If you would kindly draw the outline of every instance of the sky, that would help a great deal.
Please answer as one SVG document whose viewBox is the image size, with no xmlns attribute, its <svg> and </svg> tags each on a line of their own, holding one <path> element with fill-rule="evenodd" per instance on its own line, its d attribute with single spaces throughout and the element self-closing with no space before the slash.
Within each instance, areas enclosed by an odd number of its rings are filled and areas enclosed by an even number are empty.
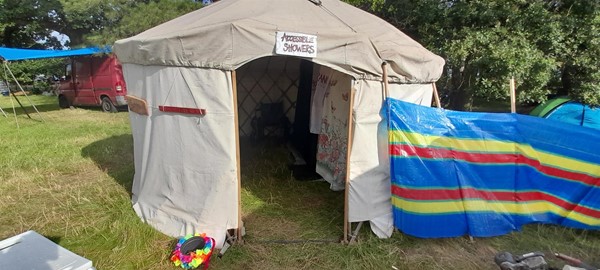
<svg viewBox="0 0 600 270">
<path fill-rule="evenodd" d="M 56 37 L 60 42 L 63 46 L 63 49 L 69 49 L 69 47 L 64 45 L 71 40 L 69 38 L 69 37 L 56 31 L 52 31 L 51 36 Z"/>
</svg>

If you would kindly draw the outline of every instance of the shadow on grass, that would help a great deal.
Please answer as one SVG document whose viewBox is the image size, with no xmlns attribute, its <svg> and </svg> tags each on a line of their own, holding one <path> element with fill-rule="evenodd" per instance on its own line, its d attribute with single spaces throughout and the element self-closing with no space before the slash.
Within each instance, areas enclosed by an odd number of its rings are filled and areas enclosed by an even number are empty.
<svg viewBox="0 0 600 270">
<path fill-rule="evenodd" d="M 24 108 L 20 107 L 18 103 L 14 99 L 15 112 L 18 116 L 22 115 L 26 115 L 25 111 L 26 112 L 33 116 L 33 114 L 36 114 L 36 111 L 33 106 L 34 105 L 40 113 L 45 112 L 62 110 L 58 105 L 58 100 L 56 103 L 36 104 L 34 100 L 32 106 L 27 99 L 23 97 L 19 97 L 19 99 Z M 99 104 L 98 106 L 72 106 L 75 108 L 79 108 L 87 110 L 96 111 L 100 112 L 102 109 Z M 13 115 L 13 109 L 9 102 L 9 105 L 4 104 L 0 109 L 4 110 L 6 114 Z M 128 107 L 126 106 L 117 106 L 117 112 L 128 112 Z"/>
<path fill-rule="evenodd" d="M 44 237 L 48 239 L 54 243 L 58 245 L 60 245 L 60 242 L 62 238 L 63 237 L 57 236 L 43 235 Z"/>
<path fill-rule="evenodd" d="M 81 105 L 83 106 L 70 106 L 74 108 L 79 108 L 87 110 L 102 112 L 103 111 L 101 106 L 100 105 L 96 106 L 85 106 Z M 124 105 L 126 106 L 116 106 L 117 112 L 128 112 L 128 106 Z"/>
<path fill-rule="evenodd" d="M 26 115 L 25 111 L 31 115 L 32 117 L 36 114 L 36 110 L 31 105 L 27 106 L 28 105 L 25 105 L 30 103 L 26 100 L 21 100 L 21 102 L 24 106 L 25 110 L 19 106 L 19 104 L 15 102 L 15 111 L 16 115 L 20 116 L 21 115 Z M 59 110 L 59 108 L 57 104 L 39 104 L 41 105 L 34 104 L 37 109 L 40 113 Z M 6 114 L 11 115 L 13 115 L 13 108 L 11 107 L 6 107 L 6 106 L 1 108 L 4 110 Z"/>
<path fill-rule="evenodd" d="M 85 158 L 89 158 L 95 162 L 100 169 L 104 171 L 117 182 L 123 186 L 130 195 L 131 195 L 132 184 L 134 172 L 133 153 L 133 140 L 132 135 L 128 134 L 124 135 L 113 136 L 90 144 L 82 148 L 81 155 Z"/>
<path fill-rule="evenodd" d="M 342 235 L 343 221 L 343 203 L 344 193 L 330 191 L 328 183 L 315 181 L 307 182 L 294 180 L 288 167 L 288 152 L 283 144 L 267 141 L 260 143 L 249 142 L 243 141 L 241 146 L 242 186 L 242 211 L 244 215 L 244 220 L 250 239 L 273 240 L 301 240 L 318 239 L 337 240 Z M 130 195 L 134 173 L 133 156 L 133 140 L 131 135 L 118 135 L 94 142 L 84 147 L 81 151 L 81 155 L 94 161 L 97 166 L 125 188 Z"/>
</svg>

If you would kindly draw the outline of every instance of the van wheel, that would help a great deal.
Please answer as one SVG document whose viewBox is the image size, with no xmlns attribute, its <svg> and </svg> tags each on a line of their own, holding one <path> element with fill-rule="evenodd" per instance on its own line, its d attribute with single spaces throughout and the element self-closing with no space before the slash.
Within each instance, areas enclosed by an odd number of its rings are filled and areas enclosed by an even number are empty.
<svg viewBox="0 0 600 270">
<path fill-rule="evenodd" d="M 61 96 L 58 97 L 58 99 L 59 107 L 64 109 L 65 108 L 69 108 L 70 106 L 68 101 L 66 97 L 61 95 Z"/>
<path fill-rule="evenodd" d="M 113 104 L 108 97 L 103 97 L 101 101 L 101 106 L 103 111 L 106 112 L 117 112 L 117 110 L 115 106 Z"/>
</svg>

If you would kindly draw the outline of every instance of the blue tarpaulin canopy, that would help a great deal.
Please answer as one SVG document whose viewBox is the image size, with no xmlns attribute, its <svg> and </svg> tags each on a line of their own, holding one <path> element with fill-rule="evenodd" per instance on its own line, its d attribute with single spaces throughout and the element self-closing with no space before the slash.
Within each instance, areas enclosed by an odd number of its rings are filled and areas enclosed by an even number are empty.
<svg viewBox="0 0 600 270">
<path fill-rule="evenodd" d="M 103 53 L 110 53 L 112 48 L 108 47 L 95 47 L 78 49 L 68 50 L 40 50 L 26 49 L 8 48 L 0 47 L 0 59 L 6 61 L 27 60 L 31 59 L 54 58 L 85 55 L 89 55 Z"/>
</svg>

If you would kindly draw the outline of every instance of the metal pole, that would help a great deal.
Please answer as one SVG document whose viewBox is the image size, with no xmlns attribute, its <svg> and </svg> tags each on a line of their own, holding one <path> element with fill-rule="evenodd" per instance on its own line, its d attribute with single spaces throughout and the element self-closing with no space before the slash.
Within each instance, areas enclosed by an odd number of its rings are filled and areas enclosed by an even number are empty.
<svg viewBox="0 0 600 270">
<path fill-rule="evenodd" d="M 17 119 L 15 106 L 14 105 L 14 101 L 10 98 L 13 111 L 13 113 L 18 130 L 19 128 L 18 119 Z M 10 95 L 10 85 L 8 82 L 7 69 L 5 65 L 4 68 L 4 79 L 9 92 Z"/>
<path fill-rule="evenodd" d="M 2 112 L 2 113 L 5 117 L 6 119 L 8 117 L 4 110 L 0 107 L 0 112 Z"/>
<path fill-rule="evenodd" d="M 43 121 L 45 122 L 44 119 L 41 114 L 38 110 L 37 108 L 29 98 L 28 96 L 12 72 L 8 66 L 6 62 L 3 63 L 19 88 L 24 94 L 30 103 L 42 120 Z M 23 109 L 25 110 L 24 108 L 13 93 L 13 95 L 17 100 Z M 29 118 L 31 118 L 28 113 Z"/>
</svg>

